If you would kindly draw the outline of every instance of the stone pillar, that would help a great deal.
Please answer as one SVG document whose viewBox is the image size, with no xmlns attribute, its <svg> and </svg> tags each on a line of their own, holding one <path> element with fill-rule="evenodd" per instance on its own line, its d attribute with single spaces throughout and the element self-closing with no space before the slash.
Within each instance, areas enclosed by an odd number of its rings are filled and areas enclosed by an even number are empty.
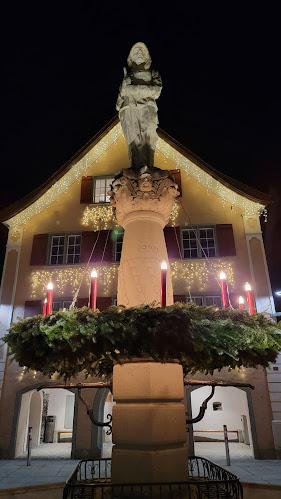
<svg viewBox="0 0 281 499">
<path fill-rule="evenodd" d="M 185 416 L 185 408 L 181 401 L 184 397 L 183 373 L 182 368 L 178 363 L 172 363 L 162 364 L 147 360 L 138 360 L 121 365 L 115 365 L 113 373 L 113 397 L 117 404 L 113 408 L 113 439 L 114 445 L 112 455 L 112 483 L 146 483 L 184 481 L 188 479 L 188 462 L 187 439 Z"/>
<path fill-rule="evenodd" d="M 168 222 L 175 198 L 179 195 L 173 176 L 168 170 L 163 170 L 153 167 L 144 167 L 138 170 L 134 169 L 122 170 L 116 177 L 113 183 L 112 191 L 110 191 L 111 199 L 117 221 L 124 229 L 124 235 L 118 280 L 117 303 L 128 307 L 154 303 L 159 306 L 160 302 L 160 267 L 163 260 L 168 263 L 167 282 L 167 305 L 171 305 L 173 301 L 173 295 L 171 277 L 163 229 Z"/>
</svg>

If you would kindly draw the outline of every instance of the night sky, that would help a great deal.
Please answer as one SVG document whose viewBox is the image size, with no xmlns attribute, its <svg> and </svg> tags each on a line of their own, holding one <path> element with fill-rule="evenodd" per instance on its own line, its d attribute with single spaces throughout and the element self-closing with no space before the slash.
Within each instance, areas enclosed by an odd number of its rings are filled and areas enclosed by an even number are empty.
<svg viewBox="0 0 281 499">
<path fill-rule="evenodd" d="M 197 2 L 197 6 L 174 7 L 175 1 L 165 8 L 163 3 L 115 2 L 113 8 L 108 1 L 101 7 L 102 1 L 71 1 L 65 2 L 1 1 L 1 55 L 2 77 L 1 108 L 2 136 L 0 207 L 6 206 L 40 185 L 108 122 L 116 114 L 115 107 L 118 91 L 129 50 L 136 41 L 147 43 L 152 59 L 152 67 L 160 72 L 163 80 L 163 90 L 158 102 L 160 127 L 219 171 L 270 194 L 272 198 L 265 238 L 274 289 L 281 288 L 281 87 L 279 14 L 264 3 L 260 11 L 255 3 L 253 9 L 230 2 L 220 8 L 212 3 Z"/>
</svg>

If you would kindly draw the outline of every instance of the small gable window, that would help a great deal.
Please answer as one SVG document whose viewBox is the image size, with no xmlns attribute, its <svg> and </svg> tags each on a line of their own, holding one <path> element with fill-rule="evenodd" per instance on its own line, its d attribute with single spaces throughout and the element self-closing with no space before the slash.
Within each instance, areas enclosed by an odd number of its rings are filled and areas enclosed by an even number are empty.
<svg viewBox="0 0 281 499">
<path fill-rule="evenodd" d="M 51 236 L 49 262 L 50 265 L 75 264 L 80 263 L 81 239 L 81 234 L 57 234 Z"/>
<path fill-rule="evenodd" d="M 111 177 L 103 176 L 101 177 L 94 177 L 93 180 L 93 202 L 94 204 L 99 203 L 108 203 L 110 202 L 110 198 L 108 194 L 107 193 L 110 189 L 112 183 L 115 177 Z"/>
<path fill-rule="evenodd" d="M 220 402 L 213 402 L 213 411 L 221 411 L 223 410 L 222 403 Z"/>
</svg>

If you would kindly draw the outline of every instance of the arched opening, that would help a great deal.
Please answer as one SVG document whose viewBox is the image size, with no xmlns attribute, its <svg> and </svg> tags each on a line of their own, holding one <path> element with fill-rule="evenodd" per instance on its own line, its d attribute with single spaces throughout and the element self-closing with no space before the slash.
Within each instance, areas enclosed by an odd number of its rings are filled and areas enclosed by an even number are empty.
<svg viewBox="0 0 281 499">
<path fill-rule="evenodd" d="M 204 417 L 201 421 L 190 426 L 190 454 L 194 454 L 215 460 L 225 460 L 225 447 L 223 427 L 227 425 L 230 452 L 230 456 L 239 456 L 242 458 L 258 457 L 258 451 L 256 441 L 254 417 L 251 402 L 251 396 L 248 389 L 241 389 L 233 387 L 216 387 L 215 392 L 215 396 L 209 402 Z M 200 406 L 210 393 L 210 387 L 206 386 L 198 388 L 187 388 L 187 404 L 189 415 L 187 416 L 193 418 L 198 415 Z"/>
<path fill-rule="evenodd" d="M 98 427 L 92 424 L 92 455 L 104 458 L 110 458 L 112 453 L 112 435 L 107 435 L 108 427 Z M 93 409 L 95 418 L 101 422 L 107 422 L 108 420 L 107 416 L 108 414 L 112 415 L 112 409 L 115 403 L 113 399 L 112 393 L 107 389 L 98 389 L 93 404 Z"/>
<path fill-rule="evenodd" d="M 70 459 L 72 451 L 73 423 L 74 417 L 75 394 L 68 390 L 62 389 L 55 389 L 50 387 L 38 392 L 34 387 L 27 387 L 24 393 L 19 393 L 17 399 L 15 421 L 17 428 L 14 446 L 14 458 L 23 457 L 27 456 L 27 441 L 28 427 L 32 427 L 32 458 L 51 458 Z"/>
</svg>

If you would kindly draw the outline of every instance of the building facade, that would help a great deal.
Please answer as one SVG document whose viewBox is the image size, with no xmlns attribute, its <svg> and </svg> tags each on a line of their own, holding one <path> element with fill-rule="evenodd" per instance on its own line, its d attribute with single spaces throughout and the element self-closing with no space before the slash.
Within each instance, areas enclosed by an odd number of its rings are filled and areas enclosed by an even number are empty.
<svg viewBox="0 0 281 499">
<path fill-rule="evenodd" d="M 117 302 L 118 267 L 122 250 L 123 228 L 116 225 L 107 193 L 115 174 L 120 170 L 129 166 L 126 143 L 116 118 L 40 188 L 0 213 L 2 222 L 9 228 L 9 234 L 1 288 L 1 337 L 13 320 L 42 313 L 47 283 L 52 280 L 54 287 L 53 310 L 68 308 L 74 301 L 77 307 L 88 305 L 90 273 L 94 266 L 98 273 L 98 292 L 97 307 L 102 310 Z M 193 301 L 197 304 L 222 306 L 219 281 L 219 272 L 224 271 L 227 277 L 230 305 L 238 309 L 238 296 L 245 296 L 244 286 L 247 281 L 251 283 L 258 311 L 274 316 L 274 306 L 260 227 L 260 216 L 268 201 L 267 196 L 219 173 L 160 130 L 154 166 L 172 171 L 180 191 L 169 222 L 164 231 L 172 274 L 174 301 Z M 74 392 L 52 390 L 56 378 L 47 379 L 38 372 L 25 373 L 24 368 L 9 360 L 6 346 L 2 344 L 0 356 L 1 410 L 0 419 L 1 458 L 13 458 L 23 455 L 26 447 L 27 428 L 33 426 L 33 444 L 39 446 L 43 441 L 47 417 L 55 414 L 55 439 L 71 440 L 71 457 L 76 458 L 98 455 L 107 440 L 105 432 L 92 426 L 84 408 Z M 280 360 L 276 370 L 267 373 L 262 369 L 245 369 L 215 373 L 213 378 L 254 384 L 256 390 L 232 388 L 232 392 L 219 392 L 203 425 L 190 428 L 190 446 L 193 447 L 195 431 L 201 436 L 210 431 L 217 431 L 220 440 L 221 425 L 227 422 L 245 444 L 250 446 L 252 455 L 257 458 L 275 458 L 281 447 L 278 422 L 281 416 Z M 93 406 L 97 419 L 102 420 L 114 403 L 108 391 L 87 390 L 87 398 Z M 187 412 L 195 414 L 199 399 L 204 399 L 203 392 L 188 388 L 186 395 Z M 49 384 L 49 388 L 37 393 L 36 388 L 43 382 Z M 205 375 L 198 373 L 195 379 L 206 379 Z M 141 233 L 135 236 L 142 245 Z M 146 251 L 153 252 L 155 248 L 147 246 Z M 85 380 L 82 373 L 78 381 Z"/>
</svg>

